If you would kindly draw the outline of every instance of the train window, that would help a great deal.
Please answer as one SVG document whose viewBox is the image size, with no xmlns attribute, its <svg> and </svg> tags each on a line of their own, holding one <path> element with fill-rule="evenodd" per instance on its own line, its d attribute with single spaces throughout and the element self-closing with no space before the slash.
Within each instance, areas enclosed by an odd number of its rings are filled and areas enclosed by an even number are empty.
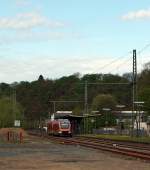
<svg viewBox="0 0 150 170">
<path fill-rule="evenodd" d="M 61 123 L 60 125 L 62 129 L 64 129 L 69 128 L 69 124 L 67 123 Z"/>
</svg>

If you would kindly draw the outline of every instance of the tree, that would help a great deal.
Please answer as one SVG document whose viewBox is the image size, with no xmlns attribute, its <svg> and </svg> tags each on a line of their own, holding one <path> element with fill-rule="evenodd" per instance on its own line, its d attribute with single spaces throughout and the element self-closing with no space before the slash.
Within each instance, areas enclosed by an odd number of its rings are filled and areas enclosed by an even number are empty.
<svg viewBox="0 0 150 170">
<path fill-rule="evenodd" d="M 96 122 L 97 126 L 97 127 L 112 126 L 116 125 L 116 121 L 115 116 L 110 112 L 112 111 L 104 111 L 103 108 L 108 108 L 112 110 L 114 109 L 117 103 L 115 99 L 112 95 L 108 94 L 101 94 L 97 95 L 93 100 L 92 107 L 93 110 L 95 110 L 99 111 L 103 114 L 99 117 L 98 118 Z"/>
<path fill-rule="evenodd" d="M 123 78 L 127 79 L 129 82 L 132 82 L 133 77 L 133 73 L 131 72 L 127 73 L 125 73 L 123 74 Z"/>
<path fill-rule="evenodd" d="M 102 108 L 107 108 L 114 109 L 117 103 L 115 99 L 112 95 L 108 94 L 100 94 L 98 95 L 93 99 L 92 108 L 94 110 L 102 111 L 104 109 Z"/>
<path fill-rule="evenodd" d="M 4 83 L 0 83 L 0 97 L 5 96 L 11 95 L 10 94 L 11 88 L 9 84 Z"/>
<path fill-rule="evenodd" d="M 38 79 L 38 81 L 42 81 L 40 82 L 44 81 L 44 78 L 41 74 Z"/>
<path fill-rule="evenodd" d="M 149 116 L 150 114 L 150 62 L 149 62 L 145 64 L 144 67 L 144 68 L 138 78 L 138 84 L 139 96 L 140 100 L 145 102 L 144 105 L 144 109 L 148 114 Z"/>
<path fill-rule="evenodd" d="M 75 115 L 82 115 L 83 110 L 78 106 L 74 108 L 73 113 Z"/>
<path fill-rule="evenodd" d="M 138 77 L 138 82 L 139 90 L 142 90 L 142 88 L 150 87 L 150 62 L 149 62 L 145 64 L 144 67 L 144 68 Z"/>
<path fill-rule="evenodd" d="M 18 103 L 15 104 L 17 105 L 14 105 L 11 99 L 7 97 L 4 97 L 0 99 L 0 127 L 9 127 L 13 126 L 14 120 L 17 119 L 22 119 L 22 114 L 23 110 L 20 104 Z"/>
<path fill-rule="evenodd" d="M 149 116 L 150 114 L 150 87 L 148 88 L 143 88 L 140 92 L 139 97 L 141 101 L 144 101 L 144 105 L 142 109 L 143 109 L 148 112 L 147 113 Z"/>
<path fill-rule="evenodd" d="M 115 126 L 116 124 L 116 119 L 114 115 L 110 112 L 106 112 L 100 116 L 96 119 L 96 128 L 110 126 Z"/>
</svg>

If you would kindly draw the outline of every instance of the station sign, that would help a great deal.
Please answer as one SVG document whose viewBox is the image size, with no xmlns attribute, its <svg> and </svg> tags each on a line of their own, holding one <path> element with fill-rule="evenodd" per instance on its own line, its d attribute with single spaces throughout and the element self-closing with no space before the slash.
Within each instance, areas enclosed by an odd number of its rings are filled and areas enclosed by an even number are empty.
<svg viewBox="0 0 150 170">
<path fill-rule="evenodd" d="M 20 120 L 15 120 L 14 123 L 15 128 L 16 127 L 20 127 Z"/>
</svg>

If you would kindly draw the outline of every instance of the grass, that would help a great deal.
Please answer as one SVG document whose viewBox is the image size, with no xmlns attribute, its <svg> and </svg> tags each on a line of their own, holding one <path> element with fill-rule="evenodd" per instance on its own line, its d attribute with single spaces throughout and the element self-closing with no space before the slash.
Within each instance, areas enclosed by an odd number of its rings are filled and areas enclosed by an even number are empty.
<svg viewBox="0 0 150 170">
<path fill-rule="evenodd" d="M 107 135 L 103 134 L 96 135 L 90 134 L 92 135 L 86 135 L 84 136 L 89 136 L 99 138 L 104 138 L 109 139 L 116 140 L 120 141 L 118 140 L 130 141 L 141 142 L 150 143 L 150 137 L 135 137 L 120 135 L 113 135 L 105 134 Z"/>
</svg>

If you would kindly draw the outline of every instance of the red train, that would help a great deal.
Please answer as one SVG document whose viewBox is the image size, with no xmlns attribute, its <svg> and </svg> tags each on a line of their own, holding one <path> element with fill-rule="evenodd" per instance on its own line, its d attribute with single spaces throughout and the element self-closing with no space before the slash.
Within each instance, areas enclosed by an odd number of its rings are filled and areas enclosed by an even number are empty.
<svg viewBox="0 0 150 170">
<path fill-rule="evenodd" d="M 72 134 L 71 129 L 71 124 L 69 120 L 67 119 L 56 119 L 58 120 L 49 121 L 47 124 L 47 133 L 53 135 L 66 136 L 70 136 L 71 138 Z"/>
</svg>

